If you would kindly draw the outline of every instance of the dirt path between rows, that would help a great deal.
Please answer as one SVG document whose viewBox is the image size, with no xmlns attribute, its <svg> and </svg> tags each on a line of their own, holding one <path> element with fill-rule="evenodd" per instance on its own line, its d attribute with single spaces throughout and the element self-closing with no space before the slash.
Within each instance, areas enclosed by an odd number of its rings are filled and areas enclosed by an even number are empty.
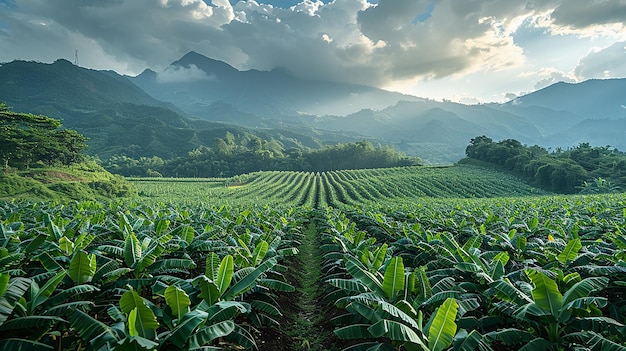
<svg viewBox="0 0 626 351">
<path fill-rule="evenodd" d="M 296 287 L 296 291 L 292 293 L 286 293 L 279 296 L 278 300 L 284 314 L 280 321 L 280 329 L 262 329 L 262 342 L 258 345 L 260 351 L 296 351 L 300 350 L 313 351 L 336 351 L 341 349 L 340 342 L 333 333 L 333 328 L 328 322 L 336 312 L 336 307 L 322 300 L 324 292 L 321 269 L 322 263 L 322 258 L 320 250 L 320 236 L 314 223 L 307 223 L 299 250 L 299 254 L 292 261 L 286 276 L 291 284 Z"/>
</svg>

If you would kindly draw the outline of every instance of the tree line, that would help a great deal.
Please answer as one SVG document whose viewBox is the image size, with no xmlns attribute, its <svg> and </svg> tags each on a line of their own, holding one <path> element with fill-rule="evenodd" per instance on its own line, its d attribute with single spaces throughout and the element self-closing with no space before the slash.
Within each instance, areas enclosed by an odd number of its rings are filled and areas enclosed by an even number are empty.
<svg viewBox="0 0 626 351">
<path fill-rule="evenodd" d="M 479 136 L 472 139 L 466 149 L 466 157 L 499 165 L 531 180 L 537 185 L 552 191 L 568 194 L 582 192 L 608 192 L 617 190 L 626 184 L 626 154 L 609 146 L 595 147 L 587 143 L 582 143 L 575 147 L 565 150 L 561 148 L 551 151 L 537 145 L 527 146 L 514 139 L 508 139 L 496 142 L 485 136 Z"/>
<path fill-rule="evenodd" d="M 387 146 L 375 146 L 369 141 L 341 144 L 313 150 L 294 147 L 285 149 L 280 141 L 262 139 L 256 136 L 246 135 L 238 138 L 228 131 L 223 138 L 216 138 L 211 146 L 200 146 L 189 152 L 186 156 L 169 159 L 163 159 L 158 156 L 134 158 L 123 155 L 114 155 L 103 162 L 103 166 L 110 172 L 127 176 L 202 177 L 229 177 L 241 174 L 267 170 L 308 171 L 317 172 L 346 169 L 375 168 L 415 165 L 422 164 L 419 158 L 406 156 Z"/>
<path fill-rule="evenodd" d="M 46 116 L 15 112 L 10 109 L 7 105 L 0 103 L 0 156 L 5 172 L 10 167 L 25 169 L 35 164 L 53 165 L 57 164 L 68 165 L 80 162 L 84 160 L 83 150 L 87 147 L 87 138 L 73 130 L 62 128 L 61 121 Z"/>
</svg>

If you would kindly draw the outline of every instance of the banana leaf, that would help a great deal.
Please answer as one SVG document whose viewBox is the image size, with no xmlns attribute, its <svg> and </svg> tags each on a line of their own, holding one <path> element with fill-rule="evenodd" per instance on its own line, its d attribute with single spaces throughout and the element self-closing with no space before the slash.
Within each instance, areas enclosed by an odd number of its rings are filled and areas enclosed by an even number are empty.
<svg viewBox="0 0 626 351">
<path fill-rule="evenodd" d="M 457 327 L 455 320 L 458 309 L 458 304 L 456 300 L 452 298 L 448 298 L 444 302 L 437 310 L 433 320 L 428 331 L 428 345 L 431 351 L 442 351 L 452 344 L 453 339 L 456 333 Z"/>
<path fill-rule="evenodd" d="M 397 293 L 404 290 L 404 268 L 403 261 L 401 257 L 393 257 L 389 262 L 385 271 L 382 287 L 386 294 L 391 301 Z"/>
<path fill-rule="evenodd" d="M 68 274 L 75 284 L 83 284 L 91 281 L 95 274 L 96 270 L 96 258 L 94 254 L 89 254 L 79 249 L 71 259 L 69 267 Z"/>
</svg>

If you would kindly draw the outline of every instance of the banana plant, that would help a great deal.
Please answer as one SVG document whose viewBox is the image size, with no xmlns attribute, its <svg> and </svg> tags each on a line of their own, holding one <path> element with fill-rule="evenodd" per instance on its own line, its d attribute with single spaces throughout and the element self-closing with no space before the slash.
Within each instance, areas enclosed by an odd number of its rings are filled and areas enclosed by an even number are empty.
<svg viewBox="0 0 626 351">
<path fill-rule="evenodd" d="M 582 336 L 581 331 L 585 330 L 595 334 L 593 339 L 602 343 L 610 341 L 603 335 L 609 331 L 613 334 L 622 335 L 624 325 L 613 319 L 602 315 L 602 309 L 609 303 L 605 297 L 592 295 L 607 287 L 609 280 L 605 277 L 588 277 L 575 283 L 563 293 L 559 290 L 558 283 L 539 270 L 527 269 L 525 273 L 533 287 L 525 287 L 523 282 L 520 289 L 506 280 L 500 280 L 491 284 L 491 289 L 487 294 L 494 293 L 502 301 L 496 304 L 496 308 L 502 313 L 511 317 L 519 324 L 520 328 L 509 328 L 488 333 L 487 337 L 511 346 L 522 346 L 528 350 L 542 349 L 547 350 L 558 350 L 564 347 L 592 347 Z"/>
<path fill-rule="evenodd" d="M 391 340 L 390 345 L 383 342 L 366 342 L 345 350 L 390 350 L 402 347 L 408 350 L 444 350 L 452 345 L 452 341 L 456 339 L 457 349 L 470 350 L 480 344 L 486 347 L 477 331 L 457 333 L 457 325 L 455 321 L 459 310 L 459 303 L 452 297 L 445 298 L 439 308 L 432 314 L 431 319 L 424 327 L 423 322 L 423 311 L 415 308 L 415 303 L 411 301 L 415 292 L 420 292 L 420 301 L 424 301 L 428 295 L 429 306 L 440 301 L 437 295 L 433 297 L 430 283 L 417 282 L 425 276 L 425 271 L 420 269 L 417 274 L 405 272 L 402 258 L 397 256 L 392 258 L 387 262 L 384 275 L 373 274 L 356 258 L 346 254 L 345 259 L 346 270 L 354 279 L 331 279 L 327 282 L 337 288 L 349 290 L 353 293 L 336 301 L 336 305 L 345 309 L 353 316 L 357 316 L 361 321 L 336 329 L 334 334 L 343 339 L 362 339 L 383 338 Z M 464 303 L 459 317 L 478 305 Z M 350 320 L 344 315 L 343 320 Z"/>
</svg>

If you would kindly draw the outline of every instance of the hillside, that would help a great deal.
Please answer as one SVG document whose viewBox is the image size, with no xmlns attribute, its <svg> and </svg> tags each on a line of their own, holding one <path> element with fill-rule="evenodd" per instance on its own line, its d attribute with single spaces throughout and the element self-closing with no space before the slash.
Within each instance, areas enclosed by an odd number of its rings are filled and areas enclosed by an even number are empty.
<svg viewBox="0 0 626 351">
<path fill-rule="evenodd" d="M 271 71 L 260 71 L 256 70 L 240 71 L 221 61 L 211 59 L 195 52 L 190 52 L 178 60 L 172 63 L 162 72 L 146 71 L 130 79 L 147 92 L 158 99 L 172 103 L 191 115 L 211 120 L 221 120 L 221 115 L 215 113 L 214 104 L 225 104 L 234 106 L 241 112 L 258 116 L 259 120 L 272 119 L 279 116 L 305 114 L 320 115 L 334 114 L 343 115 L 366 108 L 381 109 L 403 100 L 415 100 L 415 97 L 366 86 L 326 81 L 313 81 L 296 78 L 284 69 L 277 68 Z"/>
<path fill-rule="evenodd" d="M 0 100 L 18 109 L 63 119 L 65 124 L 90 138 L 88 153 L 105 159 L 117 153 L 136 158 L 157 156 L 163 158 L 183 156 L 200 146 L 211 146 L 216 138 L 222 138 L 228 133 L 280 142 L 284 148 L 306 149 L 366 139 L 389 145 L 405 153 L 435 164 L 455 162 L 465 156 L 464 151 L 470 139 L 484 134 L 496 140 L 515 139 L 527 145 L 540 145 L 551 149 L 571 147 L 583 143 L 626 149 L 626 107 L 622 94 L 626 79 L 595 80 L 574 84 L 558 83 L 503 104 L 468 105 L 424 99 L 369 87 L 324 81 L 308 81 L 297 79 L 282 69 L 267 71 L 240 71 L 225 63 L 190 52 L 160 72 L 148 70 L 136 77 L 123 77 L 112 71 L 98 71 L 81 68 L 61 59 L 52 64 L 18 61 L 0 65 Z"/>
<path fill-rule="evenodd" d="M 355 140 L 357 136 L 351 136 L 344 133 L 324 133 L 301 127 L 288 129 L 268 128 L 253 130 L 230 123 L 220 123 L 190 118 L 174 105 L 156 100 L 126 78 L 112 71 L 97 71 L 76 66 L 65 60 L 58 60 L 51 64 L 17 61 L 0 65 L 0 102 L 4 102 L 15 110 L 45 115 L 63 120 L 64 126 L 75 130 L 89 138 L 87 153 L 105 160 L 114 154 L 122 154 L 135 158 L 156 156 L 166 158 L 181 156 L 202 145 L 211 146 L 215 138 L 223 137 L 228 133 L 241 136 L 259 137 L 264 140 L 279 140 L 285 147 L 318 148 L 325 144 Z M 248 117 L 232 112 L 232 106 L 224 105 L 216 110 L 222 117 L 222 122 L 241 122 Z"/>
<path fill-rule="evenodd" d="M 28 200 L 52 200 L 69 199 L 81 201 L 88 200 L 109 200 L 115 198 L 136 196 L 137 192 L 136 188 L 122 177 L 112 174 L 93 162 L 87 162 L 63 167 L 38 167 L 25 170 L 12 170 L 8 172 L 0 172 L 0 201 L 17 199 Z"/>
</svg>

